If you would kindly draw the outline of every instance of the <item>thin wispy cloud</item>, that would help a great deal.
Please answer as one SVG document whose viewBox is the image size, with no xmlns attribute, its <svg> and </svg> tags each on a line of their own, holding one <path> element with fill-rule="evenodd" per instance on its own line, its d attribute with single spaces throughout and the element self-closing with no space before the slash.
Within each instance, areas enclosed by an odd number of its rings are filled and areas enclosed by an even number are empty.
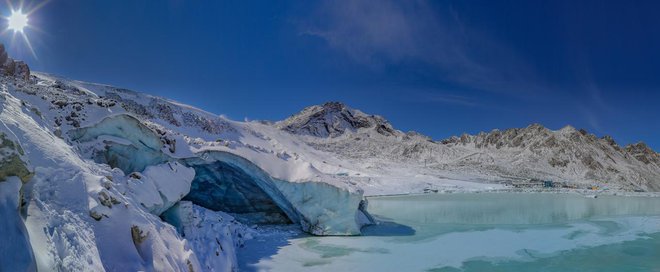
<svg viewBox="0 0 660 272">
<path fill-rule="evenodd" d="M 581 93 L 587 98 L 580 99 L 576 97 L 577 105 L 583 117 L 589 126 L 597 132 L 601 133 L 605 132 L 601 120 L 601 116 L 606 113 L 610 113 L 615 110 L 615 107 L 610 106 L 607 102 L 602 89 L 594 78 L 591 66 L 585 57 L 582 56 L 574 60 L 573 66 L 576 66 L 576 77 L 580 80 L 579 84 L 581 91 L 573 95 L 577 97 Z"/>
<path fill-rule="evenodd" d="M 437 94 L 431 94 L 427 96 L 428 100 L 428 101 L 435 102 L 439 102 L 443 103 L 460 105 L 473 107 L 478 105 L 479 104 L 472 99 L 468 97 L 455 95 Z"/>
<path fill-rule="evenodd" d="M 436 7 L 425 1 L 362 0 L 354 1 L 324 1 L 302 27 L 302 34 L 318 37 L 326 41 L 330 47 L 343 52 L 359 63 L 376 66 L 386 64 L 409 62 L 419 62 L 435 67 L 446 81 L 459 84 L 469 88 L 495 92 L 528 94 L 530 92 L 542 92 L 548 89 L 533 71 L 533 67 L 528 64 L 509 47 L 496 39 L 467 26 L 461 20 L 459 15 L 450 6 Z"/>
<path fill-rule="evenodd" d="M 458 95 L 436 90 L 409 90 L 410 95 L 403 98 L 407 101 L 417 103 L 438 103 L 461 106 L 468 107 L 472 107 L 483 106 L 477 101 L 472 97 L 464 95 Z"/>
</svg>

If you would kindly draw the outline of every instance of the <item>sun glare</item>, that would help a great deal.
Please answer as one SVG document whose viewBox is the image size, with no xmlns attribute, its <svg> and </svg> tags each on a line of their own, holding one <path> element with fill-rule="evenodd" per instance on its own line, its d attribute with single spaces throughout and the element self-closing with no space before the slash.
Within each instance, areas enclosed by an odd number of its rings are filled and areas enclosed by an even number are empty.
<svg viewBox="0 0 660 272">
<path fill-rule="evenodd" d="M 9 30 L 13 30 L 15 32 L 23 32 L 24 28 L 28 25 L 28 18 L 27 14 L 23 14 L 21 10 L 17 10 L 19 11 L 12 11 L 12 13 L 10 17 L 8 17 L 8 28 Z"/>
</svg>

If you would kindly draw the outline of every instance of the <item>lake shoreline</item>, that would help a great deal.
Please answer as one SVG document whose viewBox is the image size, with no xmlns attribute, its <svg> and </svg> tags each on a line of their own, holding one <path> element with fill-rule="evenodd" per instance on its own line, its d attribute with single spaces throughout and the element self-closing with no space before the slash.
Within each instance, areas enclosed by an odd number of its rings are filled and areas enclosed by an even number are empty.
<svg viewBox="0 0 660 272">
<path fill-rule="evenodd" d="M 614 196 L 637 197 L 660 197 L 660 192 L 639 192 L 619 190 L 600 190 L 578 189 L 568 189 L 564 188 L 558 189 L 536 188 L 512 188 L 508 189 L 495 189 L 473 190 L 441 190 L 430 192 L 395 193 L 393 194 L 380 194 L 366 195 L 364 196 L 367 200 L 371 198 L 399 197 L 404 196 L 419 196 L 430 195 L 453 194 L 471 194 L 494 193 L 530 193 L 534 194 L 538 193 L 545 194 L 576 194 L 586 196 L 603 195 Z"/>
</svg>

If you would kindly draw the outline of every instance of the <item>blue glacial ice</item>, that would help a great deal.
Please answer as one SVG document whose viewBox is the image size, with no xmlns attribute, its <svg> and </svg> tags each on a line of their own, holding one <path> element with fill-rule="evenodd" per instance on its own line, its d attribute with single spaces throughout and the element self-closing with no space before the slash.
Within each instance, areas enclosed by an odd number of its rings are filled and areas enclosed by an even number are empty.
<svg viewBox="0 0 660 272">
<path fill-rule="evenodd" d="M 298 223 L 304 231 L 317 235 L 359 235 L 362 226 L 371 222 L 361 193 L 319 181 L 302 181 L 292 182 L 274 178 L 252 162 L 240 156 L 225 151 L 207 151 L 196 154 L 195 157 L 180 159 L 171 158 L 162 151 L 163 145 L 159 135 L 130 115 L 115 115 L 104 119 L 93 126 L 71 130 L 69 134 L 71 140 L 77 142 L 82 151 L 99 163 L 104 163 L 128 173 L 143 171 L 151 166 L 162 165 L 167 162 L 177 161 L 195 170 L 195 175 L 190 188 L 190 193 L 184 198 L 196 204 L 209 209 L 231 213 L 237 217 L 252 223 Z M 171 205 L 170 201 L 163 201 L 163 206 L 157 201 L 152 201 L 154 205 L 147 205 L 151 212 L 161 212 Z"/>
<path fill-rule="evenodd" d="M 36 266 L 29 239 L 29 236 L 19 211 L 20 205 L 20 190 L 22 183 L 18 177 L 10 177 L 4 181 L 0 181 L 0 219 L 0 241 L 0 271 L 31 271 L 36 270 Z"/>
<path fill-rule="evenodd" d="M 128 173 L 144 170 L 147 166 L 160 164 L 168 160 L 168 157 L 161 152 L 162 144 L 160 138 L 156 133 L 144 125 L 140 123 L 140 121 L 129 115 L 122 114 L 108 117 L 93 126 L 71 130 L 69 134 L 72 141 L 76 141 L 82 143 L 95 144 L 91 146 L 92 157 L 95 161 L 107 164 L 114 168 L 118 168 Z"/>
<path fill-rule="evenodd" d="M 273 178 L 251 162 L 239 156 L 227 152 L 217 151 L 206 151 L 197 158 L 187 159 L 184 163 L 200 171 L 193 182 L 191 192 L 186 198 L 200 205 L 212 209 L 221 207 L 226 209 L 231 207 L 225 203 L 219 204 L 213 204 L 213 196 L 217 195 L 231 203 L 249 203 L 245 208 L 240 205 L 234 210 L 223 210 L 231 213 L 252 212 L 279 213 L 275 206 L 294 223 L 299 224 L 304 231 L 317 235 L 358 235 L 363 224 L 368 222 L 364 220 L 366 213 L 359 209 L 364 206 L 362 196 L 323 182 L 289 182 Z M 218 176 L 213 176 L 213 172 L 205 165 L 221 166 L 225 170 Z M 241 185 L 236 183 L 247 183 Z"/>
</svg>

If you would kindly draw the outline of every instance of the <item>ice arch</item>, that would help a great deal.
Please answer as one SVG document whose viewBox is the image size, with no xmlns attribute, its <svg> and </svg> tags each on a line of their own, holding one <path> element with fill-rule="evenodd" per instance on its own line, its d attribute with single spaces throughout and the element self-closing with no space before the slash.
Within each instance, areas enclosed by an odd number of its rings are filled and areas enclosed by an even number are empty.
<svg viewBox="0 0 660 272">
<path fill-rule="evenodd" d="M 238 206 L 238 210 L 223 210 L 230 212 L 237 212 L 243 209 L 251 210 L 255 209 L 264 212 L 280 212 L 288 217 L 291 222 L 299 224 L 304 231 L 318 235 L 359 235 L 362 224 L 369 223 L 368 214 L 362 208 L 364 204 L 361 194 L 353 192 L 322 182 L 291 182 L 273 178 L 260 168 L 248 160 L 228 152 L 218 151 L 206 151 L 193 158 L 185 159 L 184 164 L 200 170 L 193 182 L 191 192 L 186 198 L 201 206 L 214 209 L 212 206 L 205 206 L 205 202 L 213 206 L 213 195 L 217 195 L 224 199 L 231 200 L 227 203 L 248 203 L 246 207 Z M 220 175 L 212 175 L 220 169 Z M 226 209 L 227 202 L 222 204 Z M 279 210 L 275 209 L 275 204 Z"/>
<path fill-rule="evenodd" d="M 183 160 L 195 170 L 196 175 L 191 186 L 190 192 L 184 199 L 209 209 L 219 211 L 231 212 L 242 221 L 252 223 L 290 223 L 290 219 L 286 212 L 281 209 L 279 205 L 289 205 L 285 203 L 277 204 L 268 192 L 262 189 L 264 182 L 244 171 L 240 168 L 228 163 L 221 161 L 208 162 L 197 158 Z"/>
<path fill-rule="evenodd" d="M 69 134 L 71 140 L 79 142 L 82 150 L 95 160 L 123 170 L 126 174 L 137 171 L 142 171 L 148 166 L 161 164 L 167 161 L 179 160 L 182 164 L 194 168 L 196 172 L 187 199 L 203 207 L 238 214 L 252 221 L 276 223 L 289 221 L 300 225 L 304 231 L 317 235 L 358 235 L 362 225 L 370 222 L 361 192 L 318 181 L 289 181 L 274 178 L 256 165 L 243 157 L 225 151 L 204 151 L 190 158 L 178 159 L 169 157 L 162 151 L 163 145 L 158 134 L 130 115 L 122 114 L 108 117 L 93 126 L 71 130 Z"/>
</svg>

